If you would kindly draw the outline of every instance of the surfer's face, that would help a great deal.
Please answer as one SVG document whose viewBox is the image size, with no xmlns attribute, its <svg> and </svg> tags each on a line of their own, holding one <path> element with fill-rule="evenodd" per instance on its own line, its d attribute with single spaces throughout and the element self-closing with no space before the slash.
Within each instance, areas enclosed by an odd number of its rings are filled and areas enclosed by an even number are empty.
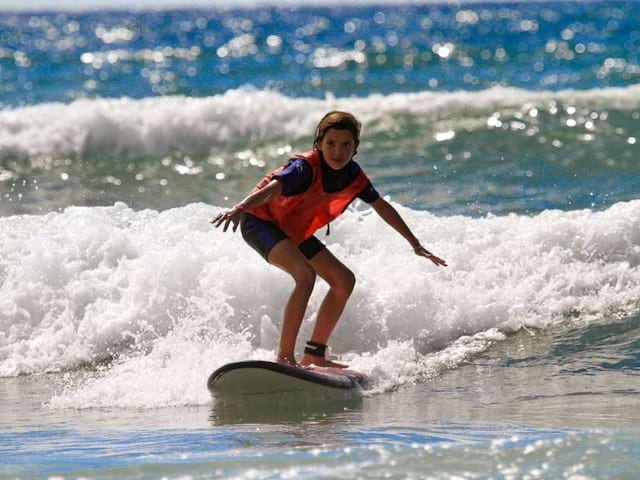
<svg viewBox="0 0 640 480">
<path fill-rule="evenodd" d="M 355 140 L 350 130 L 330 128 L 326 132 L 319 145 L 319 149 L 322 153 L 325 161 L 332 169 L 339 170 L 346 166 L 351 159 L 355 149 Z"/>
</svg>

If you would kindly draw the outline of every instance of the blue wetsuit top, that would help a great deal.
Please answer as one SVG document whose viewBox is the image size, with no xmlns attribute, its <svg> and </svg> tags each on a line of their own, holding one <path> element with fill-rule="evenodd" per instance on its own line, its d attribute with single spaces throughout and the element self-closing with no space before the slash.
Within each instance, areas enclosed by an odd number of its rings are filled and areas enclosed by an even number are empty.
<svg viewBox="0 0 640 480">
<path fill-rule="evenodd" d="M 303 193 L 311 186 L 312 178 L 312 169 L 305 160 L 297 158 L 292 158 L 284 169 L 274 175 L 274 178 L 280 181 L 282 185 L 282 194 L 286 196 L 291 196 Z M 351 160 L 345 167 L 340 170 L 335 170 L 328 166 L 323 159 L 321 165 L 322 170 L 323 190 L 327 193 L 334 193 L 342 190 L 348 186 L 356 177 L 360 171 L 360 167 L 355 161 Z M 358 194 L 358 198 L 367 203 L 371 203 L 379 198 L 379 194 L 370 181 L 361 193 Z"/>
</svg>

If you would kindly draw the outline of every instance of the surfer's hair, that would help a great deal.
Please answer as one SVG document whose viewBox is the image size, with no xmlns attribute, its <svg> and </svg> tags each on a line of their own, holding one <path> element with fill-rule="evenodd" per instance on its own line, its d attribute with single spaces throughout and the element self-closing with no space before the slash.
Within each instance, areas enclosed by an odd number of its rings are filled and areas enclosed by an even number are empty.
<svg viewBox="0 0 640 480">
<path fill-rule="evenodd" d="M 354 142 L 354 149 L 353 156 L 356 155 L 360 139 L 361 123 L 356 119 L 354 115 L 348 112 L 340 111 L 329 111 L 320 121 L 316 129 L 313 146 L 316 149 L 318 149 L 327 131 L 331 129 L 347 130 L 351 132 Z"/>
</svg>

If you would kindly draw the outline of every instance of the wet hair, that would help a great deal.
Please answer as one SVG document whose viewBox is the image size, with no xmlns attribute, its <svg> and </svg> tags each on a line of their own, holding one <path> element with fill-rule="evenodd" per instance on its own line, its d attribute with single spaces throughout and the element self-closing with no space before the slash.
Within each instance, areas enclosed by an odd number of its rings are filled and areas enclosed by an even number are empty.
<svg viewBox="0 0 640 480">
<path fill-rule="evenodd" d="M 354 140 L 354 149 L 353 156 L 355 156 L 357 152 L 357 148 L 359 144 L 361 125 L 359 121 L 350 113 L 342 111 L 329 111 L 320 121 L 316 129 L 313 145 L 314 149 L 318 149 L 327 131 L 332 128 L 342 130 L 347 130 L 351 132 Z"/>
</svg>

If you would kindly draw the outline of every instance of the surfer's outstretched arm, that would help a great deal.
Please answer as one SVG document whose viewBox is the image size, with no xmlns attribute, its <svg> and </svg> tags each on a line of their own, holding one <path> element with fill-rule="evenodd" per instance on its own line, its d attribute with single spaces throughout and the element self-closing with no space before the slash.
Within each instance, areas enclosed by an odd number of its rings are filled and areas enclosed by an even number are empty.
<svg viewBox="0 0 640 480">
<path fill-rule="evenodd" d="M 269 199 L 282 193 L 282 183 L 274 179 L 263 188 L 259 189 L 255 188 L 239 203 L 226 212 L 220 213 L 209 221 L 217 228 L 224 224 L 223 231 L 226 232 L 229 226 L 229 223 L 233 223 L 233 232 L 237 230 L 238 224 L 242 210 L 257 207 L 268 201 Z"/>
<path fill-rule="evenodd" d="M 415 253 L 428 259 L 438 266 L 447 266 L 446 261 L 434 255 L 422 246 L 418 240 L 393 206 L 380 197 L 370 204 L 382 219 L 393 228 L 409 242 Z"/>
</svg>

